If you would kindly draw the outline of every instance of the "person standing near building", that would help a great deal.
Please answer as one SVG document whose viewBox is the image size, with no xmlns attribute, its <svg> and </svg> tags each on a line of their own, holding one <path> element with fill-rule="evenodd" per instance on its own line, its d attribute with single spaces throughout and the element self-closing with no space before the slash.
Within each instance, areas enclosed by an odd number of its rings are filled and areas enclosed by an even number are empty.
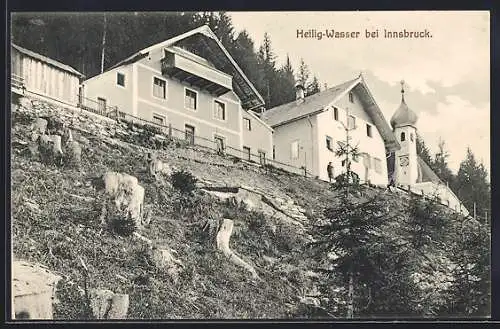
<svg viewBox="0 0 500 329">
<path fill-rule="evenodd" d="M 332 162 L 329 162 L 327 168 L 328 177 L 331 184 L 333 178 L 334 178 Z"/>
</svg>

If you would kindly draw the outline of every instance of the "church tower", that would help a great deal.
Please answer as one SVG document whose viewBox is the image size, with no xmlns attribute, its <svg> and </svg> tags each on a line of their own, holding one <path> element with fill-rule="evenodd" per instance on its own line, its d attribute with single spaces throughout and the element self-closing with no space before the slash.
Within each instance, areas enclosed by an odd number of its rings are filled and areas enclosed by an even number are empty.
<svg viewBox="0 0 500 329">
<path fill-rule="evenodd" d="M 415 184 L 417 182 L 418 174 L 418 164 L 416 148 L 416 124 L 418 117 L 407 105 L 404 98 L 404 81 L 401 81 L 401 92 L 402 96 L 400 105 L 392 117 L 390 121 L 394 133 L 401 146 L 401 148 L 395 152 L 395 183 L 398 185 L 402 185 L 406 186 Z"/>
</svg>

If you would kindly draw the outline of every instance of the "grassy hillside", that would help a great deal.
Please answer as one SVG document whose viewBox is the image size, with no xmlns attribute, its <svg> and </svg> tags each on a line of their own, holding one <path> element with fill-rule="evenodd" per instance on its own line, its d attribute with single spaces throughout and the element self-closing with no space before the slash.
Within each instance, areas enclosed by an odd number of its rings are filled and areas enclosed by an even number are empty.
<svg viewBox="0 0 500 329">
<path fill-rule="evenodd" d="M 57 293 L 58 302 L 54 317 L 58 319 L 82 319 L 84 276 L 79 256 L 89 268 L 89 287 L 109 289 L 117 293 L 130 294 L 129 319 L 161 318 L 165 319 L 196 318 L 224 319 L 237 318 L 263 318 L 272 319 L 308 316 L 320 317 L 343 316 L 340 311 L 346 302 L 344 286 L 331 286 L 334 296 L 318 292 L 325 279 L 310 247 L 310 222 L 321 218 L 326 207 L 343 207 L 338 202 L 338 195 L 327 183 L 218 156 L 206 150 L 187 146 L 179 141 L 162 141 L 146 130 L 84 117 L 35 100 L 32 107 L 15 106 L 13 114 L 11 171 L 12 191 L 12 234 L 14 258 L 41 263 L 62 276 Z M 146 190 L 145 207 L 151 214 L 152 222 L 139 233 L 154 241 L 155 245 L 169 249 L 185 265 L 177 278 L 154 266 L 150 251 L 144 243 L 132 237 L 125 237 L 101 228 L 99 222 L 100 206 L 97 194 L 90 180 L 110 170 L 127 173 L 137 177 Z M 65 121 L 75 129 L 75 137 L 83 146 L 81 171 L 44 165 L 30 156 L 26 149 L 31 121 L 38 115 L 53 115 Z M 148 145 L 153 145 L 162 159 L 177 170 L 186 169 L 198 179 L 197 188 L 189 198 L 170 186 L 152 181 L 147 175 L 144 160 Z M 206 186 L 246 186 L 267 197 L 273 203 L 295 211 L 297 216 L 264 212 L 258 205 L 252 208 L 222 200 L 204 190 Z M 230 244 L 233 250 L 254 266 L 262 280 L 253 280 L 245 270 L 231 263 L 216 249 L 215 234 L 222 217 L 234 218 L 235 228 Z M 375 188 L 365 188 L 359 200 L 376 194 L 381 195 L 393 213 L 405 214 L 406 196 Z M 433 262 L 447 264 L 447 246 L 437 244 L 424 253 Z M 385 223 L 387 232 L 404 241 L 407 237 L 397 216 Z M 304 299 L 310 295 L 322 303 L 320 307 L 308 306 Z M 437 274 L 435 270 L 427 275 L 430 279 Z"/>
</svg>

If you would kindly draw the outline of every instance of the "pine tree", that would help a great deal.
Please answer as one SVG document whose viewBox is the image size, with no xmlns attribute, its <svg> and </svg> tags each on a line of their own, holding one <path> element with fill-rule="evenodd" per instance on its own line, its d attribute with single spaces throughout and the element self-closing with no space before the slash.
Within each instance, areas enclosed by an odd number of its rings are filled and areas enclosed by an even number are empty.
<svg viewBox="0 0 500 329">
<path fill-rule="evenodd" d="M 430 152 L 430 151 L 426 145 L 422 137 L 417 133 L 416 139 L 416 143 L 417 155 L 429 165 L 433 164 L 432 163 L 432 158 Z"/>
<path fill-rule="evenodd" d="M 307 91 L 306 96 L 309 96 L 317 93 L 320 92 L 320 84 L 316 76 L 314 76 L 312 81 L 307 87 Z"/>
<path fill-rule="evenodd" d="M 437 196 L 432 196 L 428 199 L 423 198 L 420 196 L 411 194 L 407 208 L 409 213 L 405 226 L 409 236 L 411 237 L 411 244 L 415 250 L 421 250 L 435 241 L 441 240 L 446 229 L 450 223 L 447 216 L 441 212 Z"/>
<path fill-rule="evenodd" d="M 289 57 L 287 53 L 286 61 L 284 65 L 278 72 L 278 83 L 274 89 L 277 94 L 276 104 L 277 106 L 283 104 L 293 101 L 295 98 L 295 82 L 294 71 Z"/>
<path fill-rule="evenodd" d="M 299 83 L 303 86 L 305 87 L 308 85 L 309 77 L 309 69 L 307 65 L 305 63 L 303 59 L 304 58 L 301 58 L 296 80 Z"/>
<path fill-rule="evenodd" d="M 275 66 L 275 55 L 272 49 L 270 37 L 267 31 L 264 35 L 263 42 L 259 49 L 258 55 L 260 67 L 263 73 L 264 77 L 264 84 L 261 88 L 261 93 L 265 99 L 267 108 L 273 108 L 276 104 L 274 96 L 272 92 L 274 86 L 277 79 L 277 72 Z"/>
<path fill-rule="evenodd" d="M 451 289 L 452 293 L 450 297 L 450 301 L 443 313 L 460 317 L 477 316 L 485 317 L 491 315 L 490 306 L 491 308 L 491 264 L 489 256 L 491 251 L 491 236 L 488 226 L 479 223 L 473 220 L 468 220 L 464 218 L 457 218 L 456 222 L 459 227 L 455 231 L 460 233 L 455 237 L 454 242 L 451 246 L 452 250 L 453 261 L 457 265 L 454 271 L 455 280 Z"/>
<path fill-rule="evenodd" d="M 333 184 L 334 189 L 339 189 L 344 190 L 346 195 L 348 195 L 353 191 L 359 191 L 360 187 L 359 182 L 360 184 L 359 176 L 355 173 L 351 171 L 351 162 L 359 159 L 360 153 L 358 145 L 353 146 L 351 142 L 352 138 L 350 135 L 350 131 L 355 130 L 357 127 L 351 127 L 347 124 L 349 115 L 349 110 L 347 107 L 346 114 L 346 118 L 345 123 L 341 121 L 343 128 L 345 132 L 345 141 L 338 143 L 338 147 L 335 151 L 335 155 L 340 158 L 343 159 L 342 162 L 346 169 L 345 173 L 340 175 L 335 178 L 336 181 L 334 185 Z"/>
<path fill-rule="evenodd" d="M 214 32 L 221 41 L 222 44 L 231 52 L 233 47 L 234 37 L 234 29 L 231 18 L 226 12 L 220 12 L 218 16 L 218 20 Z"/>
<path fill-rule="evenodd" d="M 436 174 L 442 181 L 447 183 L 453 186 L 455 178 L 452 172 L 448 166 L 447 160 L 449 156 L 449 154 L 445 146 L 445 141 L 440 138 L 438 146 L 438 152 L 436 153 L 434 161 L 430 163 L 431 167 Z"/>
<path fill-rule="evenodd" d="M 245 74 L 259 91 L 260 92 L 264 83 L 264 77 L 262 72 L 259 68 L 259 60 L 255 51 L 254 43 L 245 29 L 238 34 L 234 43 L 233 51 L 232 55 L 235 60 L 241 68 Z"/>
<path fill-rule="evenodd" d="M 457 195 L 472 215 L 475 203 L 476 207 L 476 213 L 482 218 L 483 222 L 485 218 L 485 213 L 490 213 L 491 205 L 491 192 L 489 183 L 487 178 L 488 174 L 483 164 L 478 164 L 471 149 L 467 147 L 467 152 L 466 159 L 461 162 L 459 170 L 457 174 L 456 185 Z"/>
</svg>

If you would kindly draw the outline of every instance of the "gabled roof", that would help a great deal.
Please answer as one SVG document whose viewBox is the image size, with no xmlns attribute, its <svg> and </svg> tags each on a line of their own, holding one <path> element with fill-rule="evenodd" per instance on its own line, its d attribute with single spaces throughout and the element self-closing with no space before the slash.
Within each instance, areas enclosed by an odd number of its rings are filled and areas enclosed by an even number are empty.
<svg viewBox="0 0 500 329">
<path fill-rule="evenodd" d="M 217 69 L 233 77 L 233 89 L 240 99 L 242 103 L 242 107 L 246 110 L 260 107 L 264 105 L 264 101 L 262 97 L 237 64 L 222 44 L 215 34 L 207 25 L 204 25 L 172 38 L 143 49 L 114 65 L 107 70 L 113 69 L 119 66 L 134 62 L 148 55 L 150 52 L 177 45 L 182 42 L 190 42 L 197 43 L 206 54 L 207 59 L 214 64 Z"/>
<path fill-rule="evenodd" d="M 260 117 L 271 126 L 274 127 L 298 120 L 307 116 L 319 113 L 325 111 L 327 106 L 338 99 L 356 83 L 358 79 L 357 78 L 312 95 L 304 98 L 300 103 L 293 101 L 273 108 L 263 112 Z"/>
<path fill-rule="evenodd" d="M 29 50 L 19 46 L 13 43 L 11 43 L 12 47 L 18 51 L 28 56 L 53 66 L 70 73 L 79 77 L 84 77 L 84 75 L 70 66 L 57 61 L 42 55 Z"/>
<path fill-rule="evenodd" d="M 274 128 L 294 121 L 326 111 L 329 106 L 333 105 L 343 97 L 349 91 L 353 90 L 359 95 L 364 107 L 380 133 L 388 150 L 391 151 L 401 148 L 390 127 L 368 88 L 361 74 L 359 77 L 310 96 L 306 97 L 300 102 L 294 101 L 271 109 L 262 113 L 262 119 Z"/>
</svg>

